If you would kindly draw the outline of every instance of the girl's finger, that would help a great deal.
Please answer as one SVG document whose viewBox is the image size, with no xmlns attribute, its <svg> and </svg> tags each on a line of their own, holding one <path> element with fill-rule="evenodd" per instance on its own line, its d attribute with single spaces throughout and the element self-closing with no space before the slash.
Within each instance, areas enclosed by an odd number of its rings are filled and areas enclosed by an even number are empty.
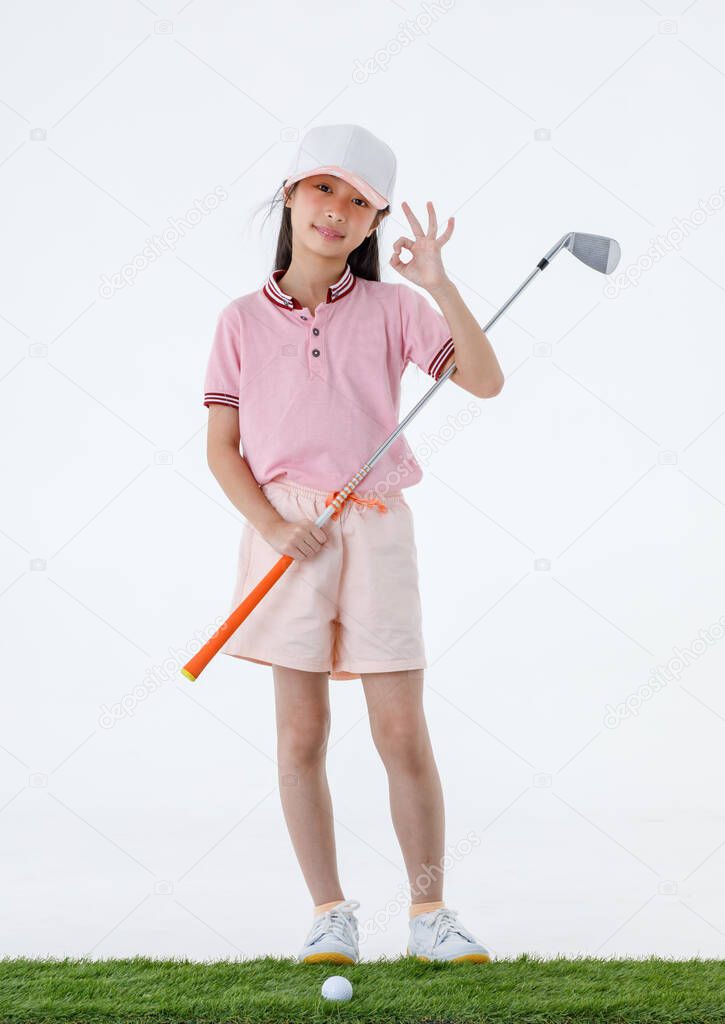
<svg viewBox="0 0 725 1024">
<path fill-rule="evenodd" d="M 450 217 L 446 228 L 444 232 L 438 240 L 439 244 L 441 245 L 445 244 L 451 236 L 454 226 L 454 217 Z"/>
<path fill-rule="evenodd" d="M 422 237 L 424 233 L 419 221 L 417 219 L 413 213 L 409 205 L 404 201 L 402 207 L 412 226 L 416 237 Z"/>
<path fill-rule="evenodd" d="M 402 236 L 393 243 L 393 249 L 397 252 L 403 246 L 404 246 L 412 250 L 412 249 L 415 244 L 414 240 L 403 236 Z"/>
<path fill-rule="evenodd" d="M 427 205 L 428 209 L 429 225 L 427 235 L 434 239 L 436 238 L 438 226 L 437 225 L 437 219 L 434 207 L 432 202 L 428 201 Z"/>
</svg>

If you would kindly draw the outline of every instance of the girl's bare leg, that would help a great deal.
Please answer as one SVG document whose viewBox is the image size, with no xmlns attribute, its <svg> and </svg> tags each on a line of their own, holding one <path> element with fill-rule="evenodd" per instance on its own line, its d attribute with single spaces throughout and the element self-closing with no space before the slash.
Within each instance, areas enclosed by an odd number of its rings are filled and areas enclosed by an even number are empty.
<svg viewBox="0 0 725 1024">
<path fill-rule="evenodd" d="M 293 846 L 315 906 L 337 899 L 344 899 L 338 875 L 331 797 L 327 779 L 325 762 L 330 728 L 329 679 L 328 672 L 308 672 L 275 665 L 273 669 L 277 728 L 277 754 L 279 785 L 284 816 Z"/>
<path fill-rule="evenodd" d="M 392 821 L 401 847 L 410 883 L 412 904 L 442 900 L 445 819 L 442 788 L 434 757 L 422 703 L 424 669 L 387 673 L 372 673 L 361 675 L 373 740 L 387 771 Z"/>
</svg>

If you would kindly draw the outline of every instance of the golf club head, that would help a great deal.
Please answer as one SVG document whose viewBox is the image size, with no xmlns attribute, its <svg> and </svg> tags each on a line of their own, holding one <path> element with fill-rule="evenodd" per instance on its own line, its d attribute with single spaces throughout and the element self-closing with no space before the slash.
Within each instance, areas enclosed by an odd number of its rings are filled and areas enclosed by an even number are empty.
<svg viewBox="0 0 725 1024">
<path fill-rule="evenodd" d="M 621 254 L 620 246 L 615 239 L 599 235 L 576 232 L 572 232 L 568 236 L 564 246 L 582 262 L 591 268 L 603 274 L 611 274 L 616 268 L 619 262 Z"/>
</svg>

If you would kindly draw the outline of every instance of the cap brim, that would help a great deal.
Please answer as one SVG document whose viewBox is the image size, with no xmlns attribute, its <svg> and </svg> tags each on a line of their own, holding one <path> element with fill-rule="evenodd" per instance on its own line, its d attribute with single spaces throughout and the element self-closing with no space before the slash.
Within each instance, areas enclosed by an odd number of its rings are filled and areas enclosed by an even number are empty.
<svg viewBox="0 0 725 1024">
<path fill-rule="evenodd" d="M 360 177 L 345 169 L 335 165 L 328 165 L 319 167 L 288 177 L 284 182 L 285 193 L 290 185 L 304 178 L 320 174 L 331 174 L 344 180 L 358 190 L 376 209 L 381 210 L 389 206 L 389 201 Z"/>
</svg>

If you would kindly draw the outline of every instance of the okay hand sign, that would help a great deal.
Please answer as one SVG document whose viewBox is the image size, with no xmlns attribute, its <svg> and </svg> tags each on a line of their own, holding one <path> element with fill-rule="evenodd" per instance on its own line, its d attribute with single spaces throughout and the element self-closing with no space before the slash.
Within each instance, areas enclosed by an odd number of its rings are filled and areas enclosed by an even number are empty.
<svg viewBox="0 0 725 1024">
<path fill-rule="evenodd" d="M 448 280 L 441 258 L 441 248 L 450 239 L 454 225 L 454 217 L 449 217 L 446 229 L 440 237 L 436 238 L 437 228 L 437 219 L 432 202 L 428 201 L 428 230 L 424 233 L 421 225 L 408 204 L 404 200 L 402 208 L 408 219 L 414 234 L 414 239 L 403 236 L 396 240 L 393 246 L 393 255 L 390 260 L 390 265 L 409 281 L 428 290 L 434 289 Z M 404 246 L 413 256 L 407 263 L 402 261 L 399 254 Z"/>
</svg>

